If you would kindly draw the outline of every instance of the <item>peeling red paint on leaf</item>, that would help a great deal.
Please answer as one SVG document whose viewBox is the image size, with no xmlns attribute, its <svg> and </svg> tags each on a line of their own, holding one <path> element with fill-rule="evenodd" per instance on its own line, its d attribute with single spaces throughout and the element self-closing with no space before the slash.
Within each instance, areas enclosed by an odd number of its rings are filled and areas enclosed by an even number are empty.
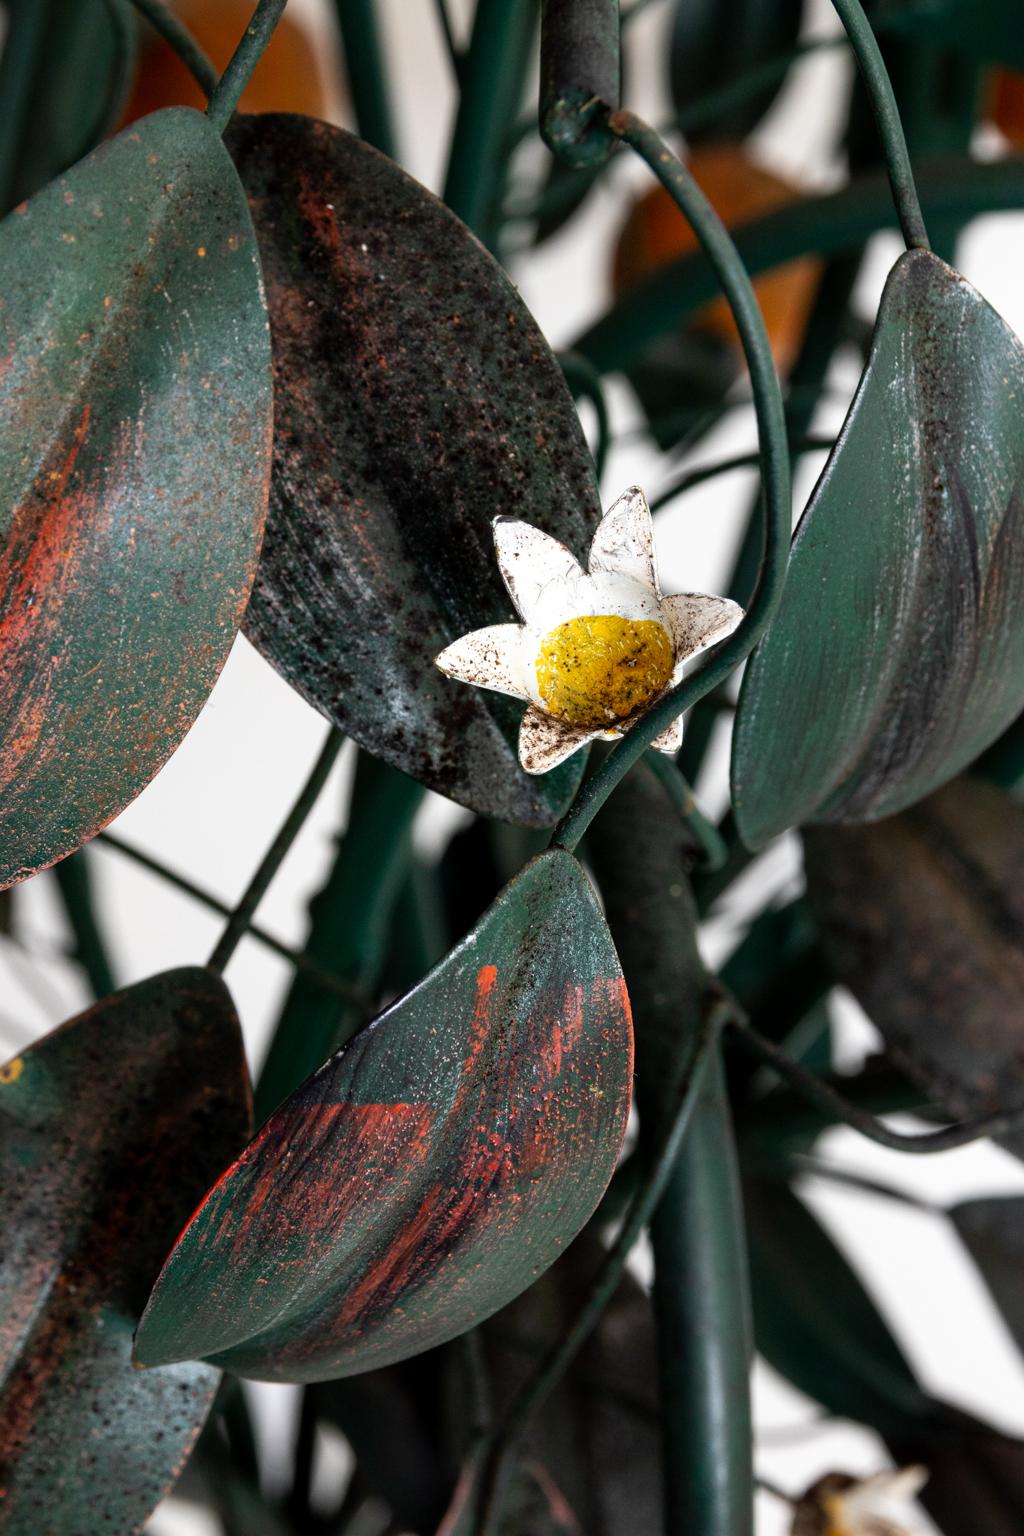
<svg viewBox="0 0 1024 1536">
<path fill-rule="evenodd" d="M 177 110 L 156 115 L 90 156 L 0 225 L 0 477 L 5 495 L 0 510 L 0 888 L 73 852 L 135 797 L 179 744 L 211 690 L 236 634 L 255 577 L 269 488 L 272 407 L 268 329 L 255 242 L 244 196 L 218 136 L 199 113 Z"/>
<path fill-rule="evenodd" d="M 590 1216 L 613 1170 L 628 1118 L 632 1076 L 632 1034 L 628 1003 L 613 946 L 585 876 L 572 856 L 554 851 L 535 860 L 505 891 L 469 937 L 426 980 L 365 1030 L 286 1101 L 203 1202 L 165 1266 L 140 1328 L 136 1350 L 141 1363 L 201 1355 L 257 1379 L 313 1380 L 352 1374 L 419 1352 L 461 1332 L 517 1294 L 554 1260 Z"/>
</svg>

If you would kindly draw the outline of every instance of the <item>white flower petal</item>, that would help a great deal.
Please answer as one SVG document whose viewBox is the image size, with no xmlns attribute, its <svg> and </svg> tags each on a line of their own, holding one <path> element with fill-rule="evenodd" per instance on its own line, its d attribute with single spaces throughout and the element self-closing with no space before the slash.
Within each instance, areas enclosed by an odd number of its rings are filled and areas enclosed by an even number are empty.
<svg viewBox="0 0 1024 1536">
<path fill-rule="evenodd" d="M 519 761 L 525 772 L 538 775 L 550 771 L 590 741 L 605 734 L 599 729 L 574 726 L 531 706 L 524 714 L 519 737 Z"/>
<path fill-rule="evenodd" d="M 529 698 L 529 692 L 525 680 L 523 645 L 524 630 L 519 624 L 501 624 L 487 627 L 468 633 L 450 645 L 435 658 L 435 665 L 446 675 L 457 680 L 519 698 Z"/>
<path fill-rule="evenodd" d="M 913 1500 L 927 1481 L 928 1473 L 924 1466 L 913 1465 L 900 1469 L 882 1472 L 859 1481 L 840 1497 L 845 1518 L 854 1522 L 868 1518 L 880 1518 L 886 1515 L 891 1504 Z"/>
<path fill-rule="evenodd" d="M 672 637 L 676 652 L 676 670 L 673 675 L 673 682 L 678 681 L 677 671 L 681 676 L 683 663 L 733 632 L 745 614 L 739 605 L 726 598 L 702 594 L 682 594 L 661 599 L 662 618 Z"/>
<path fill-rule="evenodd" d="M 664 753 L 675 755 L 681 747 L 683 736 L 683 719 L 680 715 L 651 741 L 651 747 Z"/>
<path fill-rule="evenodd" d="M 607 573 L 625 576 L 658 592 L 653 525 L 647 501 L 642 490 L 634 485 L 617 499 L 601 521 L 593 540 L 588 563 L 591 574 Z"/>
<path fill-rule="evenodd" d="M 494 520 L 494 536 L 499 568 L 514 605 L 526 623 L 534 622 L 553 584 L 560 587 L 572 582 L 583 574 L 578 562 L 565 545 L 531 525 L 514 518 L 501 516 Z"/>
</svg>

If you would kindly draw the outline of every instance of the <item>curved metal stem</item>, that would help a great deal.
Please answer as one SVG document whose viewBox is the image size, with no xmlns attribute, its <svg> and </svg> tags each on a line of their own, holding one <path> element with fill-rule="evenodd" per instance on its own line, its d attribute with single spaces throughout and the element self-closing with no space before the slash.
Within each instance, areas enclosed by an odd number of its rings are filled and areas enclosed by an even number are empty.
<svg viewBox="0 0 1024 1536">
<path fill-rule="evenodd" d="M 189 31 L 165 0 L 129 0 L 135 9 L 143 16 L 173 50 L 192 75 L 208 100 L 217 88 L 219 78 L 217 70 Z"/>
<path fill-rule="evenodd" d="M 758 584 L 745 619 L 703 666 L 657 702 L 589 778 L 553 834 L 552 844 L 574 851 L 592 819 L 624 775 L 666 726 L 720 683 L 748 656 L 774 616 L 784 584 L 792 517 L 789 453 L 782 397 L 764 322 L 750 281 L 732 239 L 689 172 L 653 129 L 633 114 L 625 111 L 609 114 L 609 128 L 645 160 L 689 222 L 720 281 L 739 330 L 750 374 L 757 420 L 766 518 L 766 534 Z"/>
<path fill-rule="evenodd" d="M 286 0 L 259 0 L 255 12 L 233 55 L 211 95 L 207 109 L 207 115 L 211 123 L 220 134 L 224 132 L 285 8 Z"/>
</svg>

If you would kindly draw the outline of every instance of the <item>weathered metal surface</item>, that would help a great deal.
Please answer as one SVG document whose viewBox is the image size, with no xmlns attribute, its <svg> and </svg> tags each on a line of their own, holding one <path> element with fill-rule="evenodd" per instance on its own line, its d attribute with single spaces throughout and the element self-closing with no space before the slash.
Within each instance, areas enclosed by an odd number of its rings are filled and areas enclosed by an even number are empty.
<svg viewBox="0 0 1024 1536">
<path fill-rule="evenodd" d="M 571 855 L 551 851 L 532 862 L 505 890 L 474 930 L 423 983 L 376 1020 L 280 1106 L 199 1208 L 161 1273 L 138 1333 L 137 1358 L 144 1364 L 201 1356 L 258 1379 L 309 1381 L 353 1374 L 417 1353 L 460 1333 L 510 1300 L 549 1265 L 590 1216 L 613 1170 L 628 1116 L 632 1071 L 630 1009 L 615 951 L 585 875 Z"/>
<path fill-rule="evenodd" d="M 669 47 L 669 78 L 675 110 L 683 115 L 699 100 L 740 80 L 744 75 L 786 54 L 797 42 L 803 14 L 803 0 L 743 0 L 724 7 L 719 0 L 676 0 Z M 751 133 L 771 106 L 783 84 L 785 72 L 781 71 L 758 91 L 745 94 L 742 100 L 685 129 L 688 142 L 697 143 L 707 139 L 738 141 Z"/>
<path fill-rule="evenodd" d="M 883 295 L 868 365 L 842 432 L 799 526 L 780 613 L 750 663 L 742 689 L 734 739 L 733 790 L 737 821 L 745 843 L 756 848 L 793 823 L 871 821 L 898 811 L 947 781 L 999 735 L 1024 703 L 1024 347 L 969 283 L 928 252 L 914 249 L 897 261 Z"/>
<path fill-rule="evenodd" d="M 308 701 L 365 747 L 427 785 L 479 811 L 524 824 L 550 824 L 567 803 L 582 768 L 581 762 L 539 781 L 519 769 L 514 748 L 522 708 L 451 684 L 437 673 L 432 658 L 466 631 L 513 617 L 493 557 L 491 520 L 498 512 L 523 516 L 583 554 L 601 514 L 592 466 L 564 378 L 531 317 L 496 263 L 447 209 L 393 164 L 349 134 L 310 119 L 273 115 L 237 120 L 229 141 L 250 197 L 264 262 L 274 342 L 276 401 L 275 466 L 266 544 L 245 632 Z"/>
<path fill-rule="evenodd" d="M 122 134 L 7 217 L 0 229 L 0 790 L 0 885 L 10 884 L 63 857 L 100 829 L 145 786 L 181 741 L 208 695 L 235 637 L 252 584 L 266 511 L 272 409 L 268 330 L 252 227 L 244 197 L 221 141 L 201 115 L 184 109 L 157 114 Z"/>
<path fill-rule="evenodd" d="M 0 1069 L 0 1529 L 8 1536 L 95 1536 L 96 1531 L 136 1532 L 180 1471 L 211 1404 L 220 1373 L 207 1365 L 187 1364 L 141 1374 L 131 1363 L 131 1335 L 161 1261 L 210 1180 L 243 1144 L 251 1126 L 251 1100 L 237 1017 L 224 984 L 203 970 L 169 972 L 121 992 L 73 1019 Z"/>
<path fill-rule="evenodd" d="M 541 36 L 540 77 L 540 131 L 548 147 L 570 166 L 580 168 L 604 162 L 617 142 L 602 117 L 606 108 L 617 110 L 620 104 L 621 78 L 620 0 L 544 0 Z"/>
<path fill-rule="evenodd" d="M 943 1107 L 961 1117 L 1024 1106 L 1024 895 L 1019 874 L 1024 863 L 1024 810 L 994 786 L 964 776 L 911 809 L 874 827 L 807 830 L 805 839 L 808 897 L 820 929 L 824 951 L 839 981 L 848 986 L 882 1034 L 893 1059 Z M 1012 1137 L 1013 1150 L 1024 1151 L 1024 1130 Z"/>
</svg>

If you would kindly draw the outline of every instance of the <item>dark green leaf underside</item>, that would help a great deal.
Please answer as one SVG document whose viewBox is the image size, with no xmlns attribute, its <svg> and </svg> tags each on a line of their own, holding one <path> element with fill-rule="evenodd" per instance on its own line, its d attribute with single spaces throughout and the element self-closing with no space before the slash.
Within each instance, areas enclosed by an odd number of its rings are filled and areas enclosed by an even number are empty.
<svg viewBox="0 0 1024 1536">
<path fill-rule="evenodd" d="M 1019 874 L 1024 864 L 1024 811 L 999 788 L 963 776 L 918 805 L 875 826 L 810 829 L 805 835 L 808 894 L 828 960 L 838 980 L 850 988 L 881 1032 L 891 1054 L 936 1101 L 958 1116 L 1024 1107 L 1024 895 Z M 1009 1143 L 1015 1151 L 1024 1149 L 1020 1132 Z"/>
<path fill-rule="evenodd" d="M 45 1530 L 72 1536 L 136 1530 L 175 1479 L 209 1409 L 218 1380 L 217 1370 L 194 1362 L 142 1374 L 131 1365 L 132 1332 L 163 1258 L 208 1183 L 245 1141 L 252 1120 L 249 1090 L 237 1018 L 223 983 L 205 971 L 181 969 L 139 984 L 68 1022 L 0 1071 L 0 1526 L 7 1536 L 38 1536 Z"/>
<path fill-rule="evenodd" d="M 0 886 L 64 857 L 124 808 L 175 750 L 207 697 L 236 634 L 252 585 L 266 511 L 272 406 L 268 330 L 251 222 L 241 187 L 219 138 L 200 114 L 180 108 L 142 120 L 14 212 L 0 227 L 0 762 Z"/>
<path fill-rule="evenodd" d="M 276 419 L 274 476 L 266 545 L 245 632 L 309 702 L 369 750 L 432 788 L 481 812 L 524 824 L 547 825 L 564 808 L 583 768 L 578 761 L 539 779 L 519 769 L 515 745 L 522 705 L 441 677 L 433 658 L 451 641 L 470 630 L 515 617 L 495 566 L 490 520 L 499 513 L 518 515 L 557 536 L 582 557 L 600 514 L 592 463 L 562 374 L 525 306 L 494 260 L 446 207 L 387 159 L 342 130 L 306 118 L 270 115 L 238 120 L 229 139 L 250 199 L 263 256 L 275 349 Z"/>
<path fill-rule="evenodd" d="M 580 866 L 566 853 L 551 852 L 537 858 L 508 886 L 471 934 L 423 983 L 375 1021 L 278 1108 L 240 1159 L 208 1195 L 165 1266 L 140 1329 L 136 1352 L 143 1363 L 202 1356 L 256 1378 L 305 1381 L 348 1375 L 417 1353 L 458 1334 L 511 1299 L 549 1265 L 591 1215 L 613 1170 L 629 1111 L 632 1057 L 628 1001 L 611 939 Z"/>
<path fill-rule="evenodd" d="M 965 280 L 927 252 L 911 250 L 896 263 L 883 296 L 868 366 L 840 437 L 799 526 L 780 614 L 750 663 L 742 689 L 734 742 L 733 789 L 737 821 L 745 843 L 755 848 L 794 823 L 871 821 L 902 809 L 952 777 L 1000 733 L 1024 704 L 1024 351 L 998 315 Z"/>
</svg>

